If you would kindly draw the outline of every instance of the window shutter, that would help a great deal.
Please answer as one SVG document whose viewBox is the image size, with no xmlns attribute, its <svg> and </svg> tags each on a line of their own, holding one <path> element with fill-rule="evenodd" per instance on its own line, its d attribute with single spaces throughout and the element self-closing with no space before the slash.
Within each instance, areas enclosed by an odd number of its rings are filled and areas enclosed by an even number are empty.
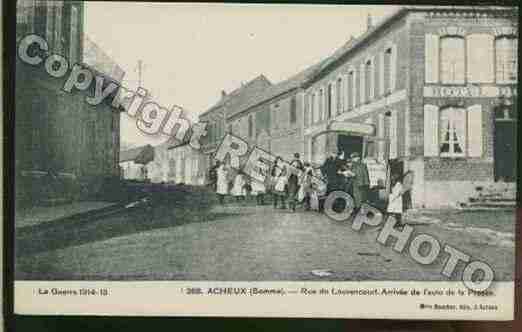
<svg viewBox="0 0 522 332">
<path fill-rule="evenodd" d="M 365 84 L 365 66 L 364 61 L 360 66 L 360 103 L 361 105 L 365 103 L 365 91 L 366 93 Z"/>
<path fill-rule="evenodd" d="M 397 69 L 397 64 L 398 60 L 397 53 L 397 49 L 396 45 L 393 45 L 391 49 L 390 66 L 390 91 L 392 92 L 394 91 L 396 87 Z"/>
<path fill-rule="evenodd" d="M 439 135 L 438 130 L 439 110 L 438 106 L 426 104 L 428 105 L 424 105 L 424 156 L 438 156 L 438 137 Z"/>
<path fill-rule="evenodd" d="M 379 55 L 379 91 L 380 95 L 384 95 L 385 93 L 384 89 L 385 91 L 384 78 L 385 80 L 384 72 L 385 68 L 384 67 L 384 56 L 385 56 L 384 52 L 381 52 Z"/>
<path fill-rule="evenodd" d="M 481 157 L 483 153 L 482 127 L 482 106 L 479 104 L 470 106 L 467 110 L 468 132 L 468 155 L 471 157 Z"/>
<path fill-rule="evenodd" d="M 485 34 L 472 34 L 467 37 L 467 52 L 468 64 L 467 68 L 468 82 L 473 83 L 492 83 L 494 75 L 494 39 L 493 35 Z"/>
<path fill-rule="evenodd" d="M 425 83 L 437 83 L 439 80 L 439 36 L 434 34 L 426 34 L 425 37 Z"/>
</svg>

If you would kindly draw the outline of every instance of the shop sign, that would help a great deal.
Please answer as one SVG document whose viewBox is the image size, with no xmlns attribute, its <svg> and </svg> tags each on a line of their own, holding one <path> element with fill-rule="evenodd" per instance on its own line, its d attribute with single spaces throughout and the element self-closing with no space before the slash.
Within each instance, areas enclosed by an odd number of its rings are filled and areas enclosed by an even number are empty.
<svg viewBox="0 0 522 332">
<path fill-rule="evenodd" d="M 516 90 L 512 88 L 507 86 L 503 87 L 493 86 L 481 86 L 483 87 L 475 86 L 424 86 L 424 97 L 435 97 L 448 98 L 455 97 L 459 98 L 472 97 L 496 97 L 500 96 L 509 97 L 516 96 Z"/>
</svg>

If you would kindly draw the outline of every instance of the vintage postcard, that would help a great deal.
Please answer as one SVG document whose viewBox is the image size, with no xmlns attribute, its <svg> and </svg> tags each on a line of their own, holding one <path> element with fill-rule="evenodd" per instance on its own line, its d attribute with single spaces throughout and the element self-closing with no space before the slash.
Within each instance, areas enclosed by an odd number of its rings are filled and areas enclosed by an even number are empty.
<svg viewBox="0 0 522 332">
<path fill-rule="evenodd" d="M 15 313 L 37 315 L 243 316 L 498 320 L 513 320 L 514 293 L 517 157 L 518 7 L 485 6 L 307 5 L 47 1 L 17 0 L 16 11 L 15 152 Z"/>
</svg>

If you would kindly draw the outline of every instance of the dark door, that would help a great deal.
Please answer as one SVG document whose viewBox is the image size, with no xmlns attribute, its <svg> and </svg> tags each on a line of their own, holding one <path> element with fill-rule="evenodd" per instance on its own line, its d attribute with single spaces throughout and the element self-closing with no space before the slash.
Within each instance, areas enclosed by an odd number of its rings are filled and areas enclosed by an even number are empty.
<svg viewBox="0 0 522 332">
<path fill-rule="evenodd" d="M 494 163 L 495 181 L 513 182 L 516 178 L 516 122 L 512 120 L 502 119 L 497 119 L 495 122 L 494 155 Z"/>
</svg>

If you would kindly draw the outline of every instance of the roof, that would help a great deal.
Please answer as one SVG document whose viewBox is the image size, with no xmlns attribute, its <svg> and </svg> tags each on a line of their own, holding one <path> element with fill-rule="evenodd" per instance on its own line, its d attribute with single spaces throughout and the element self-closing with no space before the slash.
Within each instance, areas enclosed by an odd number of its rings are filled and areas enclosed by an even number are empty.
<svg viewBox="0 0 522 332">
<path fill-rule="evenodd" d="M 222 97 L 220 100 L 206 111 L 200 114 L 200 117 L 218 108 L 223 106 L 238 97 L 244 98 L 248 98 L 247 95 L 249 96 L 256 91 L 260 89 L 264 89 L 272 84 L 263 74 L 261 74 L 245 84 Z"/>
<path fill-rule="evenodd" d="M 278 96 L 300 87 L 312 77 L 312 76 L 328 58 L 307 68 L 285 80 L 261 90 L 254 91 L 230 102 L 230 111 L 227 115 L 227 117 L 232 117 L 245 111 L 268 100 L 270 100 Z"/>
<path fill-rule="evenodd" d="M 130 149 L 129 150 L 121 151 L 120 152 L 119 158 L 119 162 L 133 161 L 137 163 L 146 163 L 151 160 L 146 160 L 150 158 L 148 158 L 151 150 L 153 151 L 153 147 L 151 145 L 147 144 L 147 145 Z"/>
<path fill-rule="evenodd" d="M 390 24 L 401 17 L 408 12 L 413 11 L 432 11 L 471 10 L 475 11 L 504 10 L 510 10 L 510 7 L 492 6 L 438 6 L 417 5 L 413 6 L 403 6 L 399 7 L 385 17 L 377 24 L 358 37 L 350 40 L 339 48 L 328 58 L 323 63 L 318 70 L 314 73 L 309 82 L 311 82 L 320 77 L 322 73 L 333 65 L 339 60 L 365 43 L 377 33 Z"/>
</svg>

